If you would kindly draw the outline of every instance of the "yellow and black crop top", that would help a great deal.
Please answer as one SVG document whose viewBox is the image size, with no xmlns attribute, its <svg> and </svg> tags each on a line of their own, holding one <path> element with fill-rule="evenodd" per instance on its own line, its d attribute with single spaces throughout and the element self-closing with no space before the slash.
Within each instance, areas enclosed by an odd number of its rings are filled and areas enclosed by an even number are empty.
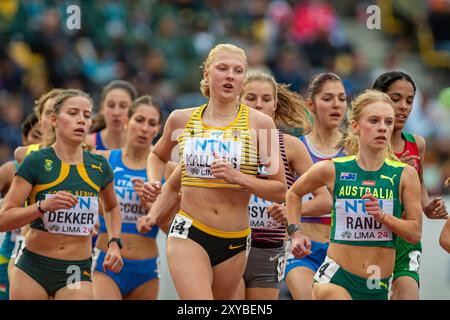
<svg viewBox="0 0 450 320">
<path fill-rule="evenodd" d="M 206 104 L 197 108 L 190 117 L 178 141 L 180 146 L 180 155 L 182 167 L 182 172 L 181 185 L 210 188 L 220 188 L 244 190 L 240 185 L 231 184 L 221 179 L 217 179 L 212 175 L 210 166 L 214 158 L 214 153 L 218 156 L 224 158 L 233 165 L 234 169 L 238 170 L 243 173 L 256 176 L 259 164 L 259 159 L 256 145 L 252 138 L 250 130 L 248 117 L 249 107 L 241 104 L 238 113 L 232 123 L 225 127 L 213 127 L 205 125 L 202 120 L 202 114 L 207 105 Z"/>
</svg>

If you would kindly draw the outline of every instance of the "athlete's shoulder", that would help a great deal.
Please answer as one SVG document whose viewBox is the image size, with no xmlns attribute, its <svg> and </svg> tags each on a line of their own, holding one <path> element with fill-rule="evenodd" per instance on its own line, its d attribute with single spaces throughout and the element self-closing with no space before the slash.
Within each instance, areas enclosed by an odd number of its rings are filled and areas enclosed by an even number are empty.
<svg viewBox="0 0 450 320">
<path fill-rule="evenodd" d="M 181 109 L 177 109 L 171 112 L 166 122 L 166 125 L 172 127 L 176 129 L 179 128 L 184 127 L 196 110 L 203 106 L 199 106 L 201 107 L 196 107 Z"/>
<path fill-rule="evenodd" d="M 30 151 L 27 155 L 26 153 L 26 158 L 34 159 L 47 158 L 56 158 L 56 154 L 54 152 L 52 147 L 44 147 L 31 152 Z"/>
<path fill-rule="evenodd" d="M 248 115 L 250 122 L 255 124 L 254 125 L 258 128 L 275 128 L 275 125 L 273 119 L 269 116 L 255 109 L 242 105 L 248 109 Z"/>
<path fill-rule="evenodd" d="M 40 149 L 40 144 L 32 144 L 30 145 L 24 146 L 20 146 L 15 149 L 14 153 L 14 157 L 16 161 L 20 164 L 27 155 Z"/>
<path fill-rule="evenodd" d="M 296 150 L 308 151 L 304 143 L 297 137 L 287 133 L 283 133 L 283 138 L 286 149 L 286 151 L 289 150 Z"/>
<path fill-rule="evenodd" d="M 409 165 L 407 165 L 407 164 L 397 160 L 394 160 L 386 158 L 385 161 L 386 164 L 392 167 L 399 168 L 404 168 Z"/>
<path fill-rule="evenodd" d="M 342 163 L 349 162 L 355 160 L 356 156 L 354 155 L 348 155 L 350 156 L 346 156 L 338 157 L 330 159 L 332 162 L 337 163 Z"/>
<path fill-rule="evenodd" d="M 105 156 L 106 152 L 101 152 L 95 151 L 95 153 L 90 151 L 84 150 L 86 151 L 82 151 L 85 153 L 85 161 L 94 162 L 107 162 L 107 160 Z M 109 149 L 108 151 L 110 151 Z"/>
<path fill-rule="evenodd" d="M 14 156 L 15 160 L 21 163 L 25 157 L 27 149 L 27 146 L 18 146 L 14 151 Z"/>
<path fill-rule="evenodd" d="M 416 134 L 412 134 L 413 138 L 414 137 L 417 147 L 420 153 L 421 150 L 425 150 L 426 142 L 425 138 L 423 136 Z"/>
<path fill-rule="evenodd" d="M 415 181 L 418 181 L 420 185 L 420 181 L 419 176 L 417 171 L 413 166 L 406 164 L 405 164 L 403 168 L 402 175 L 402 180 L 405 179 L 404 181 L 408 183 Z"/>
<path fill-rule="evenodd" d="M 93 149 L 92 151 L 88 151 L 90 152 L 94 155 L 100 155 L 106 158 L 107 159 L 109 159 L 110 155 L 113 150 L 101 150 Z"/>
</svg>

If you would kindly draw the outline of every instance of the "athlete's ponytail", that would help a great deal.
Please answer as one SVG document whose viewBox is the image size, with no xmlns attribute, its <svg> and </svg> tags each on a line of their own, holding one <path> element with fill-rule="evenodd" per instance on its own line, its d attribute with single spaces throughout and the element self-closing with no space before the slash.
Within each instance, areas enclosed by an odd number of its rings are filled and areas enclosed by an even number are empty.
<svg viewBox="0 0 450 320">
<path fill-rule="evenodd" d="M 276 107 L 274 114 L 274 120 L 276 124 L 290 128 L 301 129 L 302 134 L 307 134 L 311 129 L 311 123 L 308 116 L 308 112 L 305 101 L 300 94 L 289 89 L 290 85 L 279 83 L 276 82 L 273 76 L 265 72 L 258 70 L 254 70 L 249 72 L 244 83 L 244 92 L 245 90 L 245 86 L 254 81 L 260 81 L 270 83 L 274 90 L 274 96 Z"/>
<path fill-rule="evenodd" d="M 348 128 L 344 135 L 341 145 L 343 145 L 348 155 L 357 155 L 360 150 L 359 146 L 360 146 L 359 138 L 353 131 L 351 124 L 353 121 L 357 122 L 360 120 L 362 112 L 365 108 L 368 105 L 375 102 L 380 101 L 384 102 L 388 104 L 393 108 L 394 108 L 392 100 L 386 94 L 379 91 L 373 90 L 365 90 L 362 94 L 358 95 L 351 103 L 352 108 L 350 112 L 350 119 Z M 390 141 L 385 153 L 385 157 L 388 159 L 398 161 L 398 159 L 395 155 L 391 146 Z"/>
</svg>

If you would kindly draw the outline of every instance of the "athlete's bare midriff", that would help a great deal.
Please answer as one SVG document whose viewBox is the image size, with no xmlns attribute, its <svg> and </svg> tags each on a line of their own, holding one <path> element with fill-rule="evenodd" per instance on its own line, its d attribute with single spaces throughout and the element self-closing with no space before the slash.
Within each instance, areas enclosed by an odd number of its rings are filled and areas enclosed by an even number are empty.
<svg viewBox="0 0 450 320">
<path fill-rule="evenodd" d="M 384 278 L 390 277 L 394 269 L 395 257 L 395 248 L 387 247 L 379 247 L 357 246 L 344 244 L 330 243 L 327 254 L 330 258 L 334 260 L 343 268 L 347 271 L 361 277 L 366 278 L 377 276 Z"/>
<path fill-rule="evenodd" d="M 151 259 L 158 256 L 158 250 L 157 246 L 156 239 L 142 236 L 135 234 L 125 234 L 123 232 L 121 236 L 123 247 L 121 250 L 121 256 L 126 259 L 135 260 Z M 108 249 L 107 245 L 108 241 L 108 237 L 107 233 L 100 233 L 97 240 L 96 247 L 102 251 L 106 253 Z"/>
<path fill-rule="evenodd" d="M 320 223 L 310 223 L 302 222 L 301 225 L 302 230 L 304 235 L 308 236 L 310 239 L 317 242 L 326 243 L 330 241 L 331 225 L 324 224 Z"/>
<path fill-rule="evenodd" d="M 251 193 L 246 191 L 229 190 L 217 188 L 189 187 L 182 187 L 181 210 L 188 214 L 208 227 L 224 231 L 243 231 L 249 227 L 248 209 L 248 205 Z"/>
</svg>

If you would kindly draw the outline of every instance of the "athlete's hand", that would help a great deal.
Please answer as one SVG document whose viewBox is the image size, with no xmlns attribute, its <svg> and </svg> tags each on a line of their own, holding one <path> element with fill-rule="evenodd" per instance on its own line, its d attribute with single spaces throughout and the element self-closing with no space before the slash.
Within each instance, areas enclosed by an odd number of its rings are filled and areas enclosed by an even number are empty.
<svg viewBox="0 0 450 320">
<path fill-rule="evenodd" d="M 211 172 L 214 177 L 218 179 L 222 179 L 228 183 L 234 184 L 237 183 L 237 177 L 240 172 L 234 169 L 231 163 L 230 163 L 226 160 L 225 159 L 220 157 L 216 152 L 213 152 L 214 158 L 211 165 Z"/>
<path fill-rule="evenodd" d="M 378 199 L 374 197 L 371 193 L 365 193 L 367 194 L 363 195 L 362 199 L 365 200 L 364 203 L 365 209 L 368 214 L 374 217 L 374 219 L 378 222 L 382 222 L 384 219 L 384 213 L 380 206 L 379 201 Z"/>
<path fill-rule="evenodd" d="M 120 253 L 120 249 L 117 243 L 113 242 L 111 242 L 109 246 L 108 250 L 104 259 L 103 266 L 104 272 L 106 272 L 106 270 L 111 270 L 112 272 L 119 273 L 123 266 L 123 261 Z"/>
<path fill-rule="evenodd" d="M 70 193 L 64 191 L 60 191 L 55 194 L 50 196 L 44 200 L 41 201 L 41 207 L 45 212 L 49 212 L 55 211 L 61 209 L 69 209 L 76 205 L 78 202 L 78 198 Z"/>
<path fill-rule="evenodd" d="M 424 212 L 426 216 L 430 219 L 447 219 L 448 215 L 447 209 L 444 200 L 440 197 L 433 199 L 428 205 L 424 207 Z"/>
<path fill-rule="evenodd" d="M 285 206 L 277 203 L 273 203 L 271 206 L 267 207 L 268 212 L 271 217 L 278 223 L 280 223 L 286 226 L 287 225 L 286 208 Z"/>
<path fill-rule="evenodd" d="M 145 182 L 143 179 L 135 177 L 131 178 L 131 180 L 133 184 L 133 188 L 136 193 L 139 197 L 140 198 L 142 198 L 142 189 L 145 183 Z"/>
<path fill-rule="evenodd" d="M 145 202 L 149 202 L 153 203 L 161 192 L 161 182 L 159 181 L 155 181 L 155 180 L 143 184 L 140 191 L 141 197 L 141 201 Z"/>
<path fill-rule="evenodd" d="M 297 258 L 302 258 L 311 253 L 311 240 L 300 231 L 296 231 L 291 237 L 291 251 L 293 255 Z"/>
<path fill-rule="evenodd" d="M 420 160 L 420 157 L 416 155 L 409 155 L 410 151 L 408 149 L 399 159 L 401 162 L 406 163 L 414 167 L 415 163 L 414 159 L 415 160 Z"/>
<path fill-rule="evenodd" d="M 152 230 L 152 228 L 156 223 L 156 218 L 152 215 L 148 214 L 139 218 L 136 226 L 138 231 L 143 234 L 148 232 Z"/>
<path fill-rule="evenodd" d="M 97 236 L 99 233 L 100 225 L 99 220 L 97 220 L 93 227 L 91 232 L 92 236 L 93 237 Z"/>
</svg>

